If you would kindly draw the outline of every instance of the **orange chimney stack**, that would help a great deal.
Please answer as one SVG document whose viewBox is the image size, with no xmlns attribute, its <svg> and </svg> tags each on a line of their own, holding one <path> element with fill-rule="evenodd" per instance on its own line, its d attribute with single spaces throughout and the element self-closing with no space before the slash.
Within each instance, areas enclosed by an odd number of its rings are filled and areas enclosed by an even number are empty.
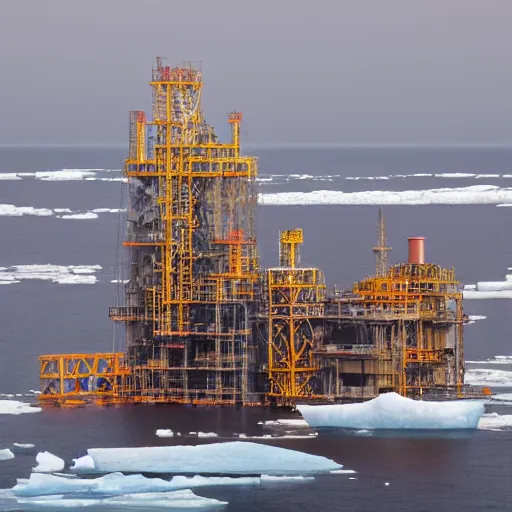
<svg viewBox="0 0 512 512">
<path fill-rule="evenodd" d="M 408 239 L 409 249 L 408 262 L 412 264 L 425 264 L 425 250 L 424 245 L 425 237 L 409 237 Z"/>
</svg>

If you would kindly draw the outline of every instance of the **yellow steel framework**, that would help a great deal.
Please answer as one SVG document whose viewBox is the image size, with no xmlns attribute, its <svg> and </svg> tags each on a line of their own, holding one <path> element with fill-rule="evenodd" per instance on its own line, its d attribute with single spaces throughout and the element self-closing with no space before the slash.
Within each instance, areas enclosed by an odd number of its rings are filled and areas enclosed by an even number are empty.
<svg viewBox="0 0 512 512">
<path fill-rule="evenodd" d="M 80 404 L 75 399 L 95 398 L 108 402 L 113 401 L 119 392 L 119 385 L 124 376 L 128 375 L 130 370 L 125 364 L 123 353 L 96 353 L 92 354 L 46 355 L 40 357 L 41 400 L 56 401 L 72 404 Z"/>
<path fill-rule="evenodd" d="M 313 357 L 313 345 L 315 338 L 315 331 L 324 312 L 323 302 L 325 294 L 324 274 L 316 268 L 300 268 L 296 267 L 299 256 L 298 249 L 303 240 L 302 229 L 283 231 L 280 236 L 280 267 L 267 270 L 268 302 L 268 377 L 270 386 L 269 396 L 275 399 L 281 404 L 291 403 L 298 398 L 315 396 L 315 388 L 312 381 L 317 370 Z"/>
<path fill-rule="evenodd" d="M 110 318 L 126 325 L 126 363 L 130 371 L 119 380 L 113 394 L 118 398 L 134 401 L 162 401 L 231 404 L 240 403 L 250 404 L 258 399 L 254 392 L 254 347 L 250 341 L 251 333 L 250 317 L 256 300 L 255 285 L 259 279 L 259 259 L 255 237 L 254 217 L 257 198 L 256 189 L 257 162 L 255 158 L 240 156 L 240 128 L 242 113 L 228 113 L 228 122 L 231 127 L 231 142 L 221 144 L 214 130 L 204 119 L 201 104 L 203 82 L 201 68 L 190 63 L 171 69 L 158 57 L 150 82 L 153 97 L 152 120 L 147 120 L 144 112 L 136 111 L 130 113 L 130 145 L 125 167 L 129 191 L 127 236 L 124 245 L 130 253 L 130 272 L 123 305 L 110 308 Z"/>
<path fill-rule="evenodd" d="M 441 387 L 455 387 L 460 392 L 463 385 L 464 365 L 463 342 L 463 328 L 464 318 L 462 306 L 462 294 L 460 284 L 455 278 L 454 270 L 427 263 L 417 264 L 405 263 L 392 266 L 385 275 L 368 278 L 354 285 L 353 292 L 361 298 L 360 306 L 367 314 L 387 316 L 394 315 L 396 319 L 394 341 L 382 355 L 392 360 L 391 366 L 398 377 L 398 391 L 405 396 L 409 394 L 421 394 L 430 388 Z"/>
</svg>

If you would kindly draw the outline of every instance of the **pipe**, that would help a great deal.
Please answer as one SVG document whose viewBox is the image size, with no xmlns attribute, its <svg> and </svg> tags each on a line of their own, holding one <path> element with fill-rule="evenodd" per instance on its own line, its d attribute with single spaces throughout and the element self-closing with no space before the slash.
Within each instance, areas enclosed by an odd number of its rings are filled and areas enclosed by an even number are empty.
<svg viewBox="0 0 512 512">
<path fill-rule="evenodd" d="M 409 237 L 408 239 L 409 249 L 408 262 L 412 264 L 425 264 L 425 249 L 424 245 L 425 237 Z"/>
</svg>

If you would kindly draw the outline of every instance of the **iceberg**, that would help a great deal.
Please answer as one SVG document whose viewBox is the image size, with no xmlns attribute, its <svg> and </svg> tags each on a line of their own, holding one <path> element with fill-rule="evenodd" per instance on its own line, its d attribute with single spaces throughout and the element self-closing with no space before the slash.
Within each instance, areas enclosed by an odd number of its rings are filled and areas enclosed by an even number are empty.
<svg viewBox="0 0 512 512">
<path fill-rule="evenodd" d="M 18 415 L 26 413 L 34 413 L 41 412 L 42 409 L 38 407 L 32 407 L 31 404 L 12 400 L 0 400 L 0 415 L 3 414 Z"/>
<path fill-rule="evenodd" d="M 477 429 L 479 418 L 484 414 L 484 406 L 481 402 L 469 401 L 454 401 L 436 402 L 418 401 L 403 397 L 395 393 L 386 393 L 366 402 L 353 404 L 312 406 L 308 405 L 297 405 L 297 409 L 312 428 L 325 427 L 356 429 Z"/>
<path fill-rule="evenodd" d="M 0 461 L 3 461 L 12 459 L 15 457 L 11 450 L 9 449 L 0 449 Z"/>
<path fill-rule="evenodd" d="M 58 472 L 63 470 L 65 466 L 64 460 L 48 452 L 39 452 L 36 457 L 38 465 L 32 469 L 33 472 L 40 473 L 47 473 Z"/>
<path fill-rule="evenodd" d="M 75 472 L 87 473 L 129 472 L 207 474 L 254 474 L 288 475 L 327 472 L 334 469 L 342 469 L 341 465 L 328 458 L 309 454 L 283 448 L 241 441 L 192 446 L 176 446 L 129 448 L 99 448 L 87 450 L 88 463 L 84 464 L 84 457 L 76 459 L 71 469 Z M 89 468 L 92 459 L 94 469 Z"/>
<path fill-rule="evenodd" d="M 197 496 L 190 490 L 182 490 L 180 491 L 158 493 L 137 493 L 99 499 L 75 498 L 68 498 L 57 495 L 47 497 L 25 498 L 20 498 L 17 500 L 18 504 L 39 509 L 43 508 L 47 508 L 51 510 L 63 508 L 88 507 L 99 507 L 101 510 L 111 508 L 119 510 L 125 508 L 141 508 L 145 509 L 160 508 L 173 508 L 180 509 L 221 507 L 227 505 L 227 502 L 223 502 L 218 500 Z"/>
</svg>

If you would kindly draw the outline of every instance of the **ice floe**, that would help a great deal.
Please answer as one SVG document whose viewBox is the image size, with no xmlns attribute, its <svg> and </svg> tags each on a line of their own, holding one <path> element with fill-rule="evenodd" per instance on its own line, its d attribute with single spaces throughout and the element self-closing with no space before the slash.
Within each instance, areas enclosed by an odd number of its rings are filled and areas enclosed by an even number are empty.
<svg viewBox="0 0 512 512">
<path fill-rule="evenodd" d="M 0 173 L 0 181 L 3 180 L 21 180 L 22 178 L 15 173 Z"/>
<path fill-rule="evenodd" d="M 175 498 L 186 496 L 191 498 L 195 496 L 190 489 L 218 486 L 260 485 L 282 483 L 305 483 L 313 481 L 315 477 L 300 475 L 272 475 L 229 477 L 222 476 L 208 477 L 197 475 L 190 477 L 179 475 L 167 480 L 156 478 L 149 478 L 139 474 L 125 475 L 117 471 L 97 478 L 69 478 L 75 475 L 32 473 L 29 479 L 18 479 L 16 486 L 6 492 L 6 498 L 16 500 L 18 504 L 50 508 L 96 506 L 127 506 L 131 505 L 152 507 L 159 506 L 170 508 L 188 508 L 197 506 L 196 502 L 183 503 Z M 208 506 L 211 502 L 201 502 L 201 506 Z M 345 473 L 354 473 L 350 469 Z"/>
<path fill-rule="evenodd" d="M 103 268 L 99 265 L 70 265 L 66 266 L 46 264 L 44 265 L 20 265 L 8 267 L 0 267 L 0 283 L 17 283 L 26 280 L 44 280 L 59 284 L 93 284 L 97 282 L 97 278 L 94 274 Z"/>
<path fill-rule="evenodd" d="M 0 204 L 0 216 L 53 216 L 54 214 L 51 209 L 43 208 L 35 208 L 30 206 L 26 207 L 21 207 L 10 204 Z"/>
<path fill-rule="evenodd" d="M 495 291 L 512 290 L 512 281 L 508 280 L 504 281 L 500 281 L 478 282 L 475 289 L 477 291 Z"/>
<path fill-rule="evenodd" d="M 0 449 L 0 461 L 3 461 L 12 459 L 15 457 L 11 450 L 9 449 Z"/>
<path fill-rule="evenodd" d="M 512 402 L 512 393 L 502 393 L 494 395 L 491 397 L 493 401 L 504 402 Z"/>
<path fill-rule="evenodd" d="M 487 319 L 487 316 L 481 315 L 469 315 L 468 317 L 470 321 L 476 321 L 483 320 Z"/>
<path fill-rule="evenodd" d="M 33 177 L 40 180 L 47 181 L 71 181 L 82 180 L 88 177 L 95 177 L 97 172 L 89 169 L 61 169 L 63 170 L 45 171 L 39 171 L 33 174 Z"/>
<path fill-rule="evenodd" d="M 234 434 L 240 439 L 249 439 L 268 440 L 277 441 L 285 439 L 314 439 L 318 435 L 315 431 L 306 435 L 294 434 L 286 434 L 282 435 L 278 434 L 266 434 L 258 436 L 253 436 L 242 433 L 238 434 Z"/>
<path fill-rule="evenodd" d="M 31 404 L 12 400 L 0 400 L 0 415 L 3 414 L 18 415 L 28 413 L 36 413 L 41 411 L 42 409 L 38 407 L 33 407 Z"/>
<path fill-rule="evenodd" d="M 285 476 L 265 475 L 261 475 L 260 480 L 262 483 L 269 482 L 279 482 L 277 483 L 286 482 L 306 482 L 313 481 L 315 477 L 307 477 L 299 475 L 300 476 Z"/>
<path fill-rule="evenodd" d="M 512 387 L 512 371 L 508 371 L 491 369 L 468 369 L 465 374 L 465 382 L 471 385 L 482 386 L 480 385 L 495 387 Z"/>
<path fill-rule="evenodd" d="M 490 291 L 482 291 L 478 290 L 464 289 L 463 294 L 463 299 L 512 299 L 512 290 Z"/>
<path fill-rule="evenodd" d="M 25 216 L 55 217 L 59 219 L 66 219 L 85 220 L 98 218 L 98 213 L 117 213 L 126 211 L 125 209 L 117 208 L 97 208 L 92 210 L 78 211 L 74 211 L 69 208 L 56 208 L 52 209 L 46 208 L 38 208 L 30 206 L 18 206 L 11 204 L 0 204 L 0 216 L 18 217 Z"/>
<path fill-rule="evenodd" d="M 483 415 L 480 419 L 479 423 L 478 428 L 482 430 L 501 430 L 505 429 L 512 428 L 512 415 L 501 415 L 497 413 L 489 413 Z"/>
<path fill-rule="evenodd" d="M 168 429 L 158 429 L 155 434 L 156 434 L 156 436 L 163 438 L 169 438 L 174 437 L 174 433 L 172 430 Z"/>
<path fill-rule="evenodd" d="M 218 437 L 218 434 L 217 434 L 213 432 L 198 432 L 197 435 L 200 438 L 213 438 Z"/>
<path fill-rule="evenodd" d="M 13 443 L 13 446 L 15 450 L 20 451 L 32 450 L 36 447 L 35 446 L 34 444 L 26 443 Z"/>
<path fill-rule="evenodd" d="M 495 364 L 502 365 L 512 365 L 512 356 L 510 356 L 498 355 L 493 358 L 489 358 L 485 360 L 468 360 L 467 359 L 466 364 L 488 364 L 497 365 Z"/>
<path fill-rule="evenodd" d="M 73 508 L 94 507 L 103 510 L 111 508 L 118 510 L 127 508 L 130 509 L 136 508 L 149 509 L 159 508 L 184 510 L 182 509 L 222 507 L 228 504 L 224 502 L 215 499 L 202 497 L 195 495 L 192 491 L 187 489 L 187 490 L 157 493 L 136 493 L 104 498 L 90 499 L 92 498 L 75 498 L 56 495 L 47 497 L 21 498 L 16 499 L 18 504 L 39 509 Z"/>
<path fill-rule="evenodd" d="M 45 451 L 46 452 L 39 452 L 36 457 L 36 460 L 38 464 L 36 467 L 32 468 L 32 471 L 38 473 L 49 473 L 58 472 L 63 470 L 65 466 L 64 460 L 59 457 L 54 455 L 49 452 Z"/>
<path fill-rule="evenodd" d="M 128 448 L 111 448 L 89 449 L 87 465 L 92 461 L 95 469 L 85 469 L 83 457 L 77 459 L 71 469 L 76 472 L 117 472 L 185 473 L 242 474 L 290 474 L 319 473 L 342 468 L 341 465 L 327 458 L 282 448 L 249 442 L 236 441 L 232 442 L 210 444 L 195 446 L 179 446 Z"/>
<path fill-rule="evenodd" d="M 351 404 L 314 406 L 297 404 L 297 408 L 312 428 L 325 427 L 356 429 L 473 429 L 477 428 L 479 418 L 484 412 L 484 406 L 481 402 L 467 401 L 459 401 L 431 402 L 414 400 L 400 396 L 396 393 L 385 393 L 372 400 L 362 403 Z"/>
<path fill-rule="evenodd" d="M 318 190 L 307 192 L 296 192 L 264 193 L 259 195 L 259 202 L 263 205 L 389 205 L 466 204 L 497 204 L 505 202 L 512 202 L 512 188 L 502 188 L 490 185 L 475 185 L 466 187 L 398 191 L 386 190 L 351 192 L 347 192 L 331 190 Z"/>
<path fill-rule="evenodd" d="M 92 212 L 75 213 L 59 215 L 58 218 L 64 219 L 75 220 L 97 219 L 98 215 L 95 213 L 91 211 Z"/>
<path fill-rule="evenodd" d="M 163 492 L 201 487 L 235 485 L 256 485 L 265 480 L 265 474 L 260 477 L 206 477 L 199 475 L 188 477 L 179 475 L 172 477 L 169 481 L 158 478 L 148 478 L 140 474 L 125 475 L 117 471 L 98 478 L 70 478 L 47 474 L 32 474 L 27 481 L 19 481 L 12 491 L 15 496 L 26 497 L 65 494 L 87 493 L 92 497 L 100 495 L 118 495 L 132 493 Z"/>
<path fill-rule="evenodd" d="M 476 322 L 482 320 L 487 319 L 487 317 L 483 315 L 469 315 L 468 318 L 468 322 L 467 320 L 466 325 L 474 324 Z"/>
<path fill-rule="evenodd" d="M 303 427 L 308 426 L 307 422 L 303 419 L 280 419 L 276 420 L 269 420 L 262 422 L 257 423 L 267 426 L 288 426 Z"/>
<path fill-rule="evenodd" d="M 330 474 L 355 474 L 356 472 L 355 470 L 349 469 L 337 469 L 339 470 L 334 470 L 330 471 Z"/>
</svg>

